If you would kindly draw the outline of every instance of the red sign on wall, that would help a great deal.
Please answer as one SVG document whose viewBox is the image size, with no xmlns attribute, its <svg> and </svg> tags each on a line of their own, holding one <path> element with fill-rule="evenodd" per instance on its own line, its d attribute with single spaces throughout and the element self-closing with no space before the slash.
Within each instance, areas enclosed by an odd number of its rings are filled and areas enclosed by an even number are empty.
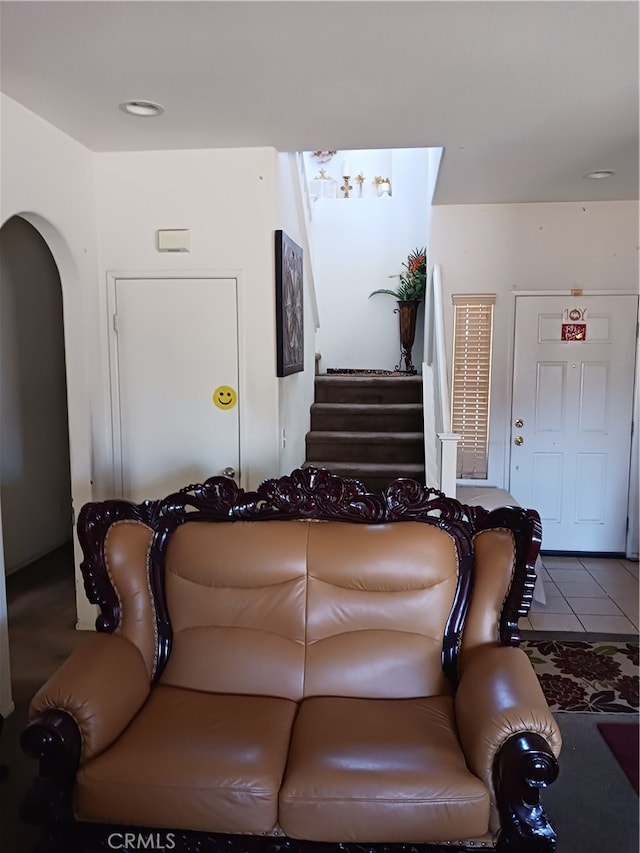
<svg viewBox="0 0 640 853">
<path fill-rule="evenodd" d="M 562 341 L 586 341 L 586 323 L 562 323 L 561 338 Z"/>
</svg>

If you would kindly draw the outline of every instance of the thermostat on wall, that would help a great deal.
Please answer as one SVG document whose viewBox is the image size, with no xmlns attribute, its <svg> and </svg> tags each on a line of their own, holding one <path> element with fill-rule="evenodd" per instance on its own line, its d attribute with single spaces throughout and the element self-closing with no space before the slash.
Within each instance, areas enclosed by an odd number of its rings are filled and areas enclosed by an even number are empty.
<svg viewBox="0 0 640 853">
<path fill-rule="evenodd" d="M 163 252 L 190 252 L 190 229 L 164 229 L 157 231 L 158 247 L 158 251 Z"/>
</svg>

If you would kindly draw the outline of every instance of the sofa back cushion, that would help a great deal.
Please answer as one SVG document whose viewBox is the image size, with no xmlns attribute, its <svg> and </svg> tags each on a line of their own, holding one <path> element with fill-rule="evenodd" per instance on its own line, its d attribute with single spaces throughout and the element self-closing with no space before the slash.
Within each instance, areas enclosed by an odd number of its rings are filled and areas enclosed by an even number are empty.
<svg viewBox="0 0 640 853">
<path fill-rule="evenodd" d="M 175 530 L 168 544 L 165 561 L 166 602 L 173 633 L 171 653 L 160 682 L 203 691 L 279 696 L 296 700 L 317 695 L 386 698 L 437 695 L 448 692 L 441 659 L 444 632 L 456 591 L 458 569 L 454 537 L 433 525 L 410 521 L 378 525 L 327 521 L 274 521 L 262 522 L 187 522 Z"/>
<path fill-rule="evenodd" d="M 434 526 L 417 522 L 368 525 L 322 522 L 309 525 L 308 570 L 307 653 L 304 691 L 306 696 L 328 695 L 353 697 L 396 698 L 438 695 L 449 691 L 442 667 L 443 635 L 456 590 L 458 570 L 457 553 L 453 536 Z"/>
<path fill-rule="evenodd" d="M 165 684 L 212 692 L 277 696 L 297 700 L 302 695 L 304 674 L 307 525 L 291 521 L 206 523 L 193 521 L 183 524 L 172 534 L 165 557 L 165 587 L 167 607 L 173 634 L 171 653 L 160 680 Z"/>
</svg>

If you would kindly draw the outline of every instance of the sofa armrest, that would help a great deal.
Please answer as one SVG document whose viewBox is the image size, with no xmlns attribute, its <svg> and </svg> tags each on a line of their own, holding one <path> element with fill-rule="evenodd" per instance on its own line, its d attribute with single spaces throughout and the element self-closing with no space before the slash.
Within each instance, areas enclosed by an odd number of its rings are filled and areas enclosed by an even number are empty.
<svg viewBox="0 0 640 853">
<path fill-rule="evenodd" d="M 116 634 L 98 633 L 89 635 L 34 696 L 29 711 L 29 722 L 21 736 L 21 747 L 28 756 L 39 760 L 39 770 L 21 804 L 21 818 L 29 823 L 48 823 L 52 821 L 68 821 L 73 818 L 71 794 L 79 766 L 104 750 L 115 741 L 144 703 L 150 692 L 149 675 L 141 652 L 128 640 Z"/>
<path fill-rule="evenodd" d="M 116 634 L 97 633 L 89 635 L 34 696 L 29 711 L 29 723 L 23 734 L 25 748 L 33 736 L 27 733 L 39 725 L 39 719 L 48 712 L 62 712 L 74 720 L 80 734 L 80 750 L 78 761 L 80 766 L 114 742 L 145 702 L 150 692 L 149 676 L 141 653 L 130 641 Z"/>
<path fill-rule="evenodd" d="M 554 755 L 558 756 L 561 746 L 561 735 L 527 655 L 520 648 L 493 646 L 479 649 L 464 668 L 455 697 L 456 721 L 461 742 L 469 767 L 493 789 L 493 769 L 496 755 L 510 736 L 526 733 L 538 734 L 547 741 Z"/>
<path fill-rule="evenodd" d="M 502 832 L 530 832 L 538 836 L 551 832 L 539 801 L 539 790 L 554 781 L 558 773 L 557 759 L 562 745 L 561 735 L 530 662 L 525 652 L 515 647 L 485 646 L 470 657 L 464 667 L 455 698 L 456 719 L 459 737 L 469 767 L 490 788 L 492 804 L 492 823 L 495 829 L 502 821 Z M 521 838 L 519 850 L 529 849 Z M 549 850 L 555 849 L 551 837 Z M 530 831 L 525 824 L 532 824 Z"/>
</svg>

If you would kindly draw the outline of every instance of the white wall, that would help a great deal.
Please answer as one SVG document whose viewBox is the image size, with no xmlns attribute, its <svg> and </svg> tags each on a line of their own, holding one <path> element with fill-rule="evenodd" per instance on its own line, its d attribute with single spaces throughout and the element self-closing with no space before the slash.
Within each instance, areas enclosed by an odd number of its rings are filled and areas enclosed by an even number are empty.
<svg viewBox="0 0 640 853">
<path fill-rule="evenodd" d="M 435 206 L 432 210 L 430 249 L 432 262 L 441 266 L 448 352 L 450 357 L 452 342 L 452 317 L 451 293 L 497 293 L 494 317 L 494 352 L 491 397 L 490 455 L 488 484 L 506 488 L 508 476 L 509 430 L 511 394 L 514 310 L 513 290 L 567 291 L 572 288 L 587 290 L 638 290 L 638 206 L 634 201 L 581 203 Z"/>
<path fill-rule="evenodd" d="M 322 355 L 321 371 L 331 368 L 393 369 L 400 361 L 398 317 L 393 313 L 398 304 L 391 296 L 377 295 L 369 299 L 369 293 L 378 288 L 396 289 L 399 280 L 388 277 L 402 272 L 402 264 L 413 249 L 427 244 L 429 230 L 428 173 L 427 149 L 400 149 L 391 151 L 357 151 L 339 152 L 325 167 L 328 174 L 337 176 L 342 169 L 342 160 L 347 157 L 354 176 L 362 169 L 367 179 L 365 197 L 357 198 L 357 185 L 352 177 L 352 198 L 320 199 L 313 206 L 313 230 L 315 273 L 320 321 L 316 344 Z M 392 179 L 392 197 L 377 198 L 371 193 L 371 180 L 377 174 Z M 412 358 L 418 368 L 422 360 L 423 325 L 421 308 Z M 312 179 L 323 166 L 307 157 L 307 173 Z"/>
<path fill-rule="evenodd" d="M 310 409 L 314 395 L 315 357 L 315 327 L 313 306 L 312 277 L 310 265 L 310 249 L 298 174 L 296 154 L 278 154 L 277 166 L 276 228 L 284 230 L 289 237 L 303 249 L 304 266 L 303 271 L 304 290 L 303 295 L 304 317 L 304 371 L 278 379 L 279 403 L 279 426 L 280 448 L 279 474 L 287 474 L 304 462 L 306 457 L 305 436 L 309 429 L 310 419 Z"/>
<path fill-rule="evenodd" d="M 61 287 L 58 271 L 45 242 L 36 230 L 23 219 L 15 216 L 0 228 L 0 408 L 3 428 L 0 432 L 0 492 L 4 526 L 4 561 L 7 575 L 72 539 L 72 528 L 67 403 Z M 47 510 L 33 512 L 36 503 Z"/>
<path fill-rule="evenodd" d="M 0 95 L 1 130 L 0 171 L 2 178 L 0 193 L 0 225 L 15 215 L 20 215 L 37 228 L 47 242 L 58 268 L 62 285 L 68 396 L 72 494 L 76 510 L 91 498 L 91 415 L 89 374 L 90 362 L 87 342 L 95 339 L 97 327 L 92 310 L 92 298 L 95 292 L 96 258 L 95 203 L 93 181 L 93 158 L 88 150 L 11 99 Z M 0 647 L 0 710 L 8 707 L 11 702 L 7 647 Z M 79 570 L 76 576 L 79 626 L 88 627 L 93 623 L 95 610 L 86 599 Z M 0 646 L 7 623 L 4 580 L 0 584 Z M 4 561 L 1 553 L 0 578 L 4 572 Z M 79 564 L 79 549 L 76 541 L 76 560 Z M 4 427 L 0 412 L 0 430 Z"/>
<path fill-rule="evenodd" d="M 276 153 L 272 148 L 253 149 L 169 151 L 121 153 L 100 153 L 95 155 L 100 267 L 98 290 L 100 335 L 95 347 L 101 357 L 100 385 L 103 390 L 101 413 L 96 413 L 100 432 L 96 450 L 101 489 L 108 491 L 113 488 L 112 477 L 106 296 L 106 273 L 124 272 L 145 275 L 161 272 L 203 271 L 238 277 L 239 343 L 239 400 L 241 407 L 241 482 L 245 488 L 254 488 L 264 479 L 279 473 L 278 386 L 275 371 L 275 305 L 273 283 Z M 191 230 L 191 253 L 158 253 L 156 246 L 157 229 L 186 228 Z"/>
<path fill-rule="evenodd" d="M 275 368 L 275 319 L 273 230 L 280 225 L 294 231 L 295 216 L 277 223 L 276 198 L 276 152 L 269 149 L 94 154 L 8 97 L 2 96 L 2 184 L 0 224 L 18 214 L 36 227 L 45 238 L 59 270 L 63 294 L 73 501 L 76 511 L 88 501 L 112 496 L 113 484 L 106 298 L 107 272 L 200 271 L 237 275 L 239 283 L 240 381 L 245 403 L 241 438 L 243 485 L 249 488 L 298 464 L 304 458 L 300 436 L 281 457 L 280 420 L 293 434 L 308 415 L 312 378 L 292 378 L 280 400 Z M 156 229 L 187 226 L 192 232 L 191 254 L 161 255 L 156 251 Z M 86 600 L 79 570 L 76 578 L 79 628 L 92 628 L 96 609 Z M 7 649 L 1 648 L 0 708 L 11 704 Z M 0 584 L 0 641 L 6 622 L 5 588 Z M 309 335 L 309 368 L 313 371 L 313 333 Z"/>
</svg>

